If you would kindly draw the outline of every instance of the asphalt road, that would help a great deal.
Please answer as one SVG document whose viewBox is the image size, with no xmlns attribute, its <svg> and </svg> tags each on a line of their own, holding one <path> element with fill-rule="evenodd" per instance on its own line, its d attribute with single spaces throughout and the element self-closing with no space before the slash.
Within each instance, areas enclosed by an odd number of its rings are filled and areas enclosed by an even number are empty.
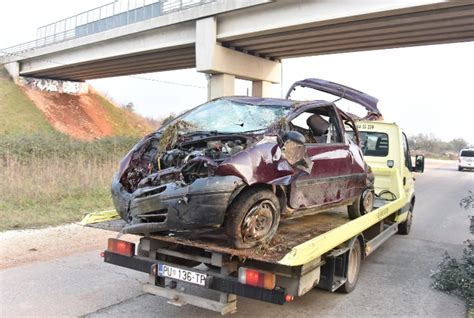
<svg viewBox="0 0 474 318">
<path fill-rule="evenodd" d="M 409 236 L 396 236 L 388 241 L 364 262 L 356 290 L 349 295 L 337 294 L 315 289 L 291 303 L 281 306 L 240 298 L 238 304 L 238 312 L 231 317 L 335 316 L 339 317 L 360 316 L 412 316 L 435 317 L 462 317 L 466 315 L 464 304 L 461 300 L 432 289 L 430 274 L 446 251 L 454 255 L 461 255 L 463 241 L 469 236 L 468 212 L 460 209 L 458 205 L 459 200 L 469 189 L 474 190 L 474 172 L 458 172 L 455 162 L 443 163 L 428 163 L 425 173 L 417 176 L 417 200 L 412 231 Z M 93 317 L 112 316 L 127 317 L 131 316 L 150 317 L 218 317 L 218 314 L 191 306 L 176 307 L 168 304 L 161 298 L 145 294 L 141 290 L 141 284 L 148 278 L 144 274 L 102 263 L 97 246 L 93 250 L 77 253 L 68 250 L 68 256 L 56 256 L 52 259 L 32 261 L 0 270 L 0 317 L 31 316 L 82 316 Z M 66 239 L 53 237 L 51 244 L 59 244 Z M 0 235 L 0 245 L 9 242 Z M 5 257 L 6 249 L 2 248 L 0 257 Z M 96 238 L 105 242 L 103 233 Z M 16 252 L 14 248 L 8 250 L 9 255 Z M 18 245 L 19 252 L 24 246 Z"/>
</svg>

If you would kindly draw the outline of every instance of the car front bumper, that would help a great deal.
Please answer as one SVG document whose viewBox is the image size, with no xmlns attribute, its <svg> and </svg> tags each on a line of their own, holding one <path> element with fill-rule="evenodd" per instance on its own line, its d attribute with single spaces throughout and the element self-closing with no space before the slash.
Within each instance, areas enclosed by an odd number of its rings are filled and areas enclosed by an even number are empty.
<svg viewBox="0 0 474 318">
<path fill-rule="evenodd" d="M 112 192 L 115 206 L 122 216 L 126 215 L 130 223 L 121 230 L 125 233 L 144 234 L 157 232 L 215 227 L 223 224 L 226 210 L 232 199 L 243 188 L 244 183 L 240 178 L 233 176 L 213 176 L 205 178 L 200 178 L 188 185 L 178 182 L 173 182 L 157 186 L 138 189 L 132 194 L 126 192 L 118 181 L 114 180 L 112 187 Z"/>
</svg>

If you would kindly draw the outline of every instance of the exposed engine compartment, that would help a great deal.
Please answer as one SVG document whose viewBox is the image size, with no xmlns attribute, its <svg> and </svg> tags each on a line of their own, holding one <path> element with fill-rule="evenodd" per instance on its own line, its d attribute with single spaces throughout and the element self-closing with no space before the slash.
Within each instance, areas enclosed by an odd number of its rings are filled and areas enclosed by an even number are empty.
<svg viewBox="0 0 474 318">
<path fill-rule="evenodd" d="M 199 178 L 213 176 L 217 166 L 227 158 L 247 148 L 249 136 L 239 135 L 197 135 L 186 138 L 186 136 L 181 137 L 172 147 L 168 146 L 166 151 L 159 150 L 164 146 L 160 142 L 160 134 L 150 136 L 144 140 L 134 149 L 130 152 L 124 160 L 130 160 L 129 164 L 124 170 L 119 172 L 120 176 L 120 182 L 129 193 L 133 193 L 137 189 L 152 186 L 156 186 L 174 181 L 189 184 Z"/>
</svg>

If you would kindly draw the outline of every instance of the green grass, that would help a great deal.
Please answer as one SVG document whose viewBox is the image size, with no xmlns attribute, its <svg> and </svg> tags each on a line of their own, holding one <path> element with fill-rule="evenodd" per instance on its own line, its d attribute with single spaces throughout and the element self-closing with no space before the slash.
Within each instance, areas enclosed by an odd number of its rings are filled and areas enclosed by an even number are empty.
<svg viewBox="0 0 474 318">
<path fill-rule="evenodd" d="M 91 192 L 67 196 L 63 198 L 53 200 L 49 199 L 39 200 L 28 200 L 21 203 L 7 200 L 0 201 L 0 217 L 2 221 L 0 224 L 0 231 L 16 229 L 37 228 L 59 225 L 79 221 L 83 218 L 84 215 L 91 212 L 100 211 L 112 208 L 110 193 L 110 187 L 104 186 Z"/>
<path fill-rule="evenodd" d="M 0 230 L 34 228 L 79 221 L 85 214 L 112 208 L 112 202 L 110 192 L 111 181 L 121 159 L 137 141 L 137 137 L 123 137 L 107 138 L 90 142 L 78 141 L 64 136 L 46 135 L 18 136 L 5 135 L 0 137 L 0 220 Z"/>
<path fill-rule="evenodd" d="M 44 134 L 53 134 L 57 133 L 49 123 L 41 112 L 28 98 L 18 86 L 6 77 L 4 68 L 0 68 L 0 96 L 0 135 L 9 134 L 29 134 L 33 133 Z"/>
</svg>

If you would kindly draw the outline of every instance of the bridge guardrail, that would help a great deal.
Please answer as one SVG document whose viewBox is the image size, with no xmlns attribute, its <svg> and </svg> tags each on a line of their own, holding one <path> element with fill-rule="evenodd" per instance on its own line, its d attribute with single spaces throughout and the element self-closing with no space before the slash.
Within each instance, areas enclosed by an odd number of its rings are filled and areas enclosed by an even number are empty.
<svg viewBox="0 0 474 318">
<path fill-rule="evenodd" d="M 41 27 L 37 29 L 37 39 L 0 50 L 0 56 L 9 56 L 16 55 L 71 39 L 85 36 L 101 32 L 163 15 L 216 1 L 217 0 L 117 0 L 113 2 L 81 13 Z"/>
</svg>

